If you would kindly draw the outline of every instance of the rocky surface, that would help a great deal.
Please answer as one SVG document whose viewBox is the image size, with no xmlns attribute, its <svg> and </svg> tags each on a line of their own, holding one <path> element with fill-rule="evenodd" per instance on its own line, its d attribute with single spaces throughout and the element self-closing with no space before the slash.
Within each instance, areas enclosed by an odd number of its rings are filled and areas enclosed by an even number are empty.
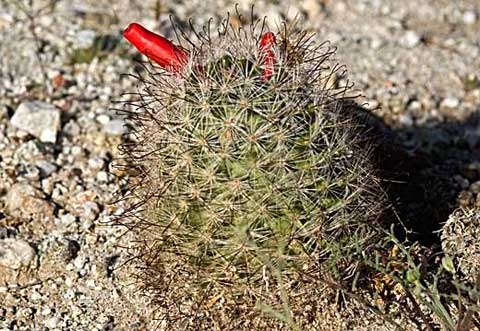
<svg viewBox="0 0 480 331">
<path fill-rule="evenodd" d="M 121 31 L 129 22 L 136 21 L 171 38 L 175 35 L 169 23 L 169 14 L 177 18 L 179 26 L 186 27 L 190 16 L 199 24 L 207 22 L 209 16 L 222 17 L 238 2 L 240 11 L 249 12 L 250 2 L 218 0 L 161 1 L 49 0 L 30 1 L 0 0 L 0 303 L 0 330 L 151 330 L 155 324 L 149 317 L 152 310 L 148 297 L 142 296 L 130 275 L 135 269 L 127 262 L 131 257 L 128 247 L 134 239 L 124 228 L 111 226 L 110 219 L 127 207 L 120 203 L 112 204 L 114 194 L 126 181 L 127 173 L 112 169 L 112 162 L 118 155 L 117 147 L 127 129 L 121 116 L 113 110 L 122 93 L 135 91 L 135 80 L 122 74 L 133 72 L 138 53 L 121 38 Z M 404 215 L 422 223 L 417 210 L 429 209 L 416 198 L 431 202 L 432 216 L 438 204 L 445 206 L 445 213 L 460 205 L 479 209 L 480 152 L 480 5 L 477 0 L 381 1 L 352 0 L 332 1 L 256 1 L 256 14 L 270 16 L 270 24 L 297 17 L 305 29 L 316 33 L 319 41 L 328 40 L 338 48 L 337 58 L 349 68 L 349 76 L 363 92 L 367 106 L 382 121 L 391 127 L 411 157 L 410 164 L 413 173 L 427 173 L 412 179 L 420 181 Z M 325 319 L 329 329 L 385 330 L 385 324 L 374 315 L 354 327 L 355 314 L 344 313 L 343 321 L 335 314 Z M 440 213 L 432 230 L 437 230 L 447 217 Z M 440 188 L 438 177 L 449 179 Z M 422 166 L 415 165 L 420 158 Z"/>
<path fill-rule="evenodd" d="M 452 213 L 442 229 L 442 249 L 454 260 L 455 271 L 459 273 L 460 277 L 467 279 L 472 285 L 480 281 L 480 244 L 478 240 L 480 237 L 480 208 L 474 209 L 467 208 L 457 210 Z"/>
</svg>

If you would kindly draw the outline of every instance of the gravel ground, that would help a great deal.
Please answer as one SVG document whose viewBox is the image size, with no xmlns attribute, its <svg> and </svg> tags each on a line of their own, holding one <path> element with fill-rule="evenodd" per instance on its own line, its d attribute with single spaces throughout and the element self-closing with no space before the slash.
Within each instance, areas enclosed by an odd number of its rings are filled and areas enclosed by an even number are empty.
<svg viewBox="0 0 480 331">
<path fill-rule="evenodd" d="M 121 39 L 121 32 L 128 23 L 136 21 L 169 37 L 174 36 L 168 20 L 171 13 L 184 26 L 191 16 L 198 23 L 206 22 L 210 16 L 220 17 L 234 8 L 234 2 L 224 0 L 156 1 L 92 1 L 0 0 L 0 330 L 151 330 L 154 326 L 149 317 L 154 309 L 136 287 L 132 277 L 133 265 L 126 263 L 132 257 L 129 248 L 134 238 L 122 228 L 110 226 L 109 221 L 126 207 L 120 203 L 112 204 L 114 193 L 127 180 L 127 174 L 111 168 L 118 153 L 117 147 L 125 130 L 122 118 L 113 111 L 112 100 L 118 99 L 122 93 L 134 91 L 134 80 L 121 74 L 132 72 L 136 51 Z M 393 199 L 405 198 L 400 204 L 404 217 L 422 223 L 426 216 L 434 218 L 418 227 L 424 234 L 439 228 L 457 206 L 480 209 L 480 35 L 480 4 L 478 0 L 446 1 L 385 0 L 299 1 L 256 1 L 256 12 L 270 17 L 271 22 L 298 17 L 306 30 L 317 32 L 318 41 L 329 40 L 338 47 L 337 59 L 349 68 L 349 77 L 363 93 L 369 109 L 394 131 L 398 143 L 404 146 L 410 158 L 407 165 L 414 174 L 409 178 L 410 184 L 393 190 Z M 322 330 L 385 330 L 386 326 L 373 316 L 354 326 L 355 314 L 344 313 L 342 318 L 328 311 Z M 238 0 L 240 9 L 248 12 L 250 3 Z"/>
</svg>

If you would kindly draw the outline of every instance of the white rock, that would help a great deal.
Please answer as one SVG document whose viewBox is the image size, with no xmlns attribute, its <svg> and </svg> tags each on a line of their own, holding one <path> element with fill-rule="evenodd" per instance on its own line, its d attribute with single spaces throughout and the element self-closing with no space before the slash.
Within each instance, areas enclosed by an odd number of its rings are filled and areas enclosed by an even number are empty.
<svg viewBox="0 0 480 331">
<path fill-rule="evenodd" d="M 71 154 L 75 156 L 82 156 L 84 155 L 84 151 L 82 147 L 80 146 L 73 146 L 71 149 Z"/>
<path fill-rule="evenodd" d="M 91 48 L 94 44 L 97 34 L 94 30 L 89 29 L 85 29 L 85 30 L 78 31 L 75 36 L 75 47 L 80 49 L 84 49 Z"/>
<path fill-rule="evenodd" d="M 383 46 L 384 42 L 382 39 L 375 36 L 376 37 L 372 37 L 370 44 L 371 48 L 375 50 L 378 49 Z"/>
<path fill-rule="evenodd" d="M 475 23 L 477 18 L 476 15 L 477 14 L 473 11 L 465 11 L 462 18 L 464 23 L 470 25 Z"/>
<path fill-rule="evenodd" d="M 43 309 L 41 313 L 43 316 L 47 316 L 51 314 L 52 310 L 51 309 L 47 307 L 48 308 Z"/>
<path fill-rule="evenodd" d="M 65 285 L 70 288 L 73 286 L 73 282 L 74 282 L 72 278 L 70 277 L 66 277 L 65 281 Z"/>
<path fill-rule="evenodd" d="M 40 301 L 43 297 L 42 296 L 39 292 L 35 290 L 35 292 L 34 290 L 30 297 L 30 300 L 34 302 L 36 301 Z"/>
<path fill-rule="evenodd" d="M 88 167 L 94 170 L 99 170 L 105 167 L 105 162 L 103 158 L 99 157 L 93 157 L 88 160 Z"/>
<path fill-rule="evenodd" d="M 55 184 L 53 179 L 51 178 L 46 178 L 41 180 L 41 185 L 43 192 L 47 193 L 45 194 L 51 195 Z"/>
<path fill-rule="evenodd" d="M 98 181 L 103 182 L 107 182 L 108 180 L 108 174 L 104 171 L 100 171 L 98 172 L 96 177 Z"/>
<path fill-rule="evenodd" d="M 126 132 L 125 122 L 123 120 L 119 119 L 115 119 L 110 121 L 104 125 L 103 130 L 106 134 L 114 136 L 119 136 Z"/>
<path fill-rule="evenodd" d="M 68 289 L 63 296 L 66 299 L 70 300 L 74 298 L 75 298 L 76 295 L 74 290 L 70 289 Z"/>
<path fill-rule="evenodd" d="M 24 266 L 28 266 L 32 261 L 36 255 L 34 250 L 26 241 L 18 239 L 10 238 L 0 239 L 0 266 L 2 266 L 13 269 L 18 269 Z"/>
<path fill-rule="evenodd" d="M 110 121 L 110 117 L 108 115 L 104 114 L 101 114 L 96 117 L 97 122 L 99 122 L 99 123 L 104 125 L 108 123 Z"/>
<path fill-rule="evenodd" d="M 0 28 L 4 28 L 10 26 L 14 21 L 14 17 L 9 13 L 5 10 L 1 9 L 3 10 L 0 10 Z"/>
<path fill-rule="evenodd" d="M 62 215 L 60 218 L 63 224 L 68 225 L 73 224 L 76 220 L 75 216 L 71 214 L 67 213 L 69 214 Z"/>
<path fill-rule="evenodd" d="M 54 105 L 39 101 L 27 101 L 20 104 L 14 114 L 10 121 L 13 126 L 26 132 L 38 138 L 43 142 L 48 142 L 55 143 L 58 132 L 60 128 L 60 112 Z"/>
<path fill-rule="evenodd" d="M 414 31 L 410 30 L 405 33 L 401 40 L 402 44 L 406 46 L 407 47 L 412 48 L 419 44 L 419 43 L 421 39 L 420 36 Z"/>
<path fill-rule="evenodd" d="M 74 266 L 79 270 L 80 270 L 84 267 L 87 262 L 87 258 L 84 256 L 77 256 L 73 262 Z"/>
<path fill-rule="evenodd" d="M 48 319 L 47 319 L 44 324 L 45 327 L 53 329 L 56 328 L 59 322 L 59 319 L 56 317 L 52 317 Z"/>
<path fill-rule="evenodd" d="M 458 107 L 460 102 L 459 101 L 457 98 L 452 97 L 448 97 L 444 99 L 443 100 L 441 103 L 440 108 L 449 109 L 454 109 Z"/>
<path fill-rule="evenodd" d="M 408 110 L 413 111 L 418 111 L 422 109 L 422 105 L 420 101 L 416 100 L 412 101 L 408 106 Z"/>
</svg>

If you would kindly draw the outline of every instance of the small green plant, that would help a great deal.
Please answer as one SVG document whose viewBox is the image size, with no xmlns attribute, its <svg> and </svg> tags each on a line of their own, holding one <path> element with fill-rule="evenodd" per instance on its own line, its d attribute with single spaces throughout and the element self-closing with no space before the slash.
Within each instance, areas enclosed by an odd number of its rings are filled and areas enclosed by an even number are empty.
<svg viewBox="0 0 480 331">
<path fill-rule="evenodd" d="M 441 257 L 432 253 L 418 243 L 400 242 L 392 232 L 385 232 L 385 237 L 376 246 L 376 252 L 363 258 L 364 263 L 377 273 L 375 278 L 384 281 L 381 285 L 377 284 L 374 291 L 376 302 L 383 308 L 391 302 L 402 300 L 402 311 L 395 314 L 407 316 L 417 316 L 426 330 L 469 331 L 479 327 L 480 297 L 480 278 L 474 283 L 459 279 L 454 263 L 451 257 L 447 255 Z M 395 289 L 397 298 L 385 298 L 385 279 L 390 289 Z M 378 315 L 392 319 L 384 308 Z M 395 325 L 399 330 L 407 330 L 400 325 Z"/>
<path fill-rule="evenodd" d="M 183 33 L 180 42 L 189 44 L 189 49 L 176 46 L 137 25 L 130 26 L 125 33 L 138 49 L 161 66 L 146 63 L 137 75 L 139 89 L 122 111 L 127 113 L 133 128 L 134 139 L 121 147 L 129 167 L 139 173 L 127 196 L 134 204 L 127 216 L 139 239 L 138 253 L 141 258 L 141 281 L 159 304 L 164 325 L 169 329 L 211 330 L 218 328 L 233 330 L 251 329 L 258 330 L 305 329 L 316 318 L 315 311 L 325 278 L 352 285 L 361 269 L 355 254 L 368 252 L 383 235 L 381 215 L 385 208 L 384 195 L 369 161 L 369 141 L 359 134 L 362 130 L 352 115 L 350 105 L 355 96 L 348 81 L 344 84 L 331 84 L 332 76 L 344 76 L 344 68 L 333 61 L 334 50 L 328 43 L 316 44 L 313 36 L 284 27 L 277 33 L 267 32 L 265 21 L 253 21 L 248 27 L 234 28 L 227 18 L 214 36 L 209 26 L 193 33 L 198 39 L 193 41 Z M 144 42 L 144 37 L 157 41 L 160 48 Z M 303 308 L 308 304 L 315 308 L 307 315 Z"/>
</svg>

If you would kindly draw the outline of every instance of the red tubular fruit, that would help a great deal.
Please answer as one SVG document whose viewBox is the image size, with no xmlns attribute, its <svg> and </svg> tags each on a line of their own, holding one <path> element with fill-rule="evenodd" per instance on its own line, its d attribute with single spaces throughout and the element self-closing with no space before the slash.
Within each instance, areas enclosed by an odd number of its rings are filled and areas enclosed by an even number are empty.
<svg viewBox="0 0 480 331">
<path fill-rule="evenodd" d="M 273 73 L 273 67 L 276 61 L 275 58 L 275 54 L 273 48 L 276 42 L 276 38 L 273 32 L 268 32 L 263 34 L 260 40 L 260 49 L 263 53 L 262 61 L 265 67 L 263 71 L 262 76 L 263 81 L 267 81 L 271 77 Z"/>
<path fill-rule="evenodd" d="M 131 23 L 124 31 L 123 36 L 143 54 L 153 61 L 154 61 L 164 68 L 173 72 L 177 72 L 181 70 L 188 60 L 188 53 L 172 43 L 165 38 L 148 30 L 139 24 L 137 23 Z"/>
</svg>

